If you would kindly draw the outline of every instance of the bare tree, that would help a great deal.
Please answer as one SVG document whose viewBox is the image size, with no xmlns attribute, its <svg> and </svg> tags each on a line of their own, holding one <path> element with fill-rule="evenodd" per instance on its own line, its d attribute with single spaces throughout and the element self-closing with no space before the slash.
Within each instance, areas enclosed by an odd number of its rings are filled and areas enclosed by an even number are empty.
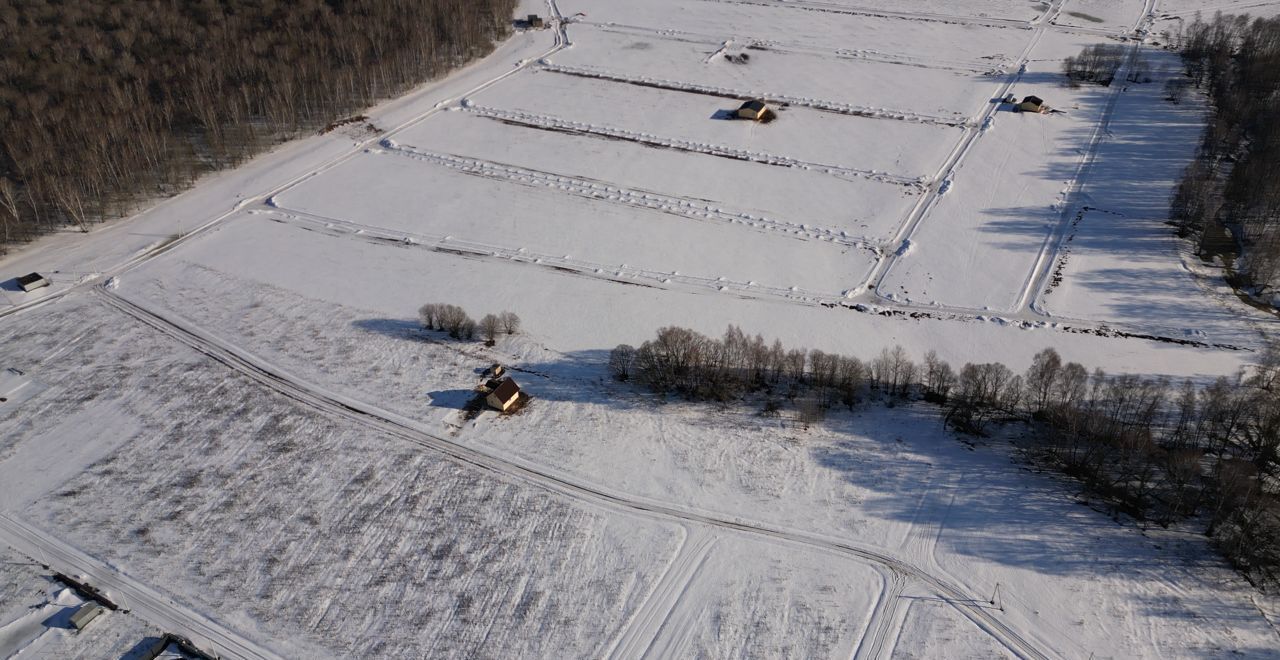
<svg viewBox="0 0 1280 660">
<path fill-rule="evenodd" d="M 492 314 L 487 314 L 480 320 L 479 325 L 480 332 L 484 339 L 491 345 L 495 342 L 500 328 L 500 322 L 498 317 Z"/>
<path fill-rule="evenodd" d="M 636 349 L 630 345 L 620 344 L 611 351 L 609 359 L 609 368 L 610 372 L 617 380 L 624 381 L 629 380 L 636 360 Z"/>
<path fill-rule="evenodd" d="M 520 331 L 521 319 L 515 314 L 508 311 L 504 311 L 498 317 L 503 330 L 506 334 L 515 334 Z"/>
</svg>

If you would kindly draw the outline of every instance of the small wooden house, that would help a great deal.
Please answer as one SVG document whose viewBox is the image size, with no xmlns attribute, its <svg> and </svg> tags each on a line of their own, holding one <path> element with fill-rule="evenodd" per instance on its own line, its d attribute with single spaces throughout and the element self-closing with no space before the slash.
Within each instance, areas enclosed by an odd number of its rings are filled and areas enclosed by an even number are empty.
<svg viewBox="0 0 1280 660">
<path fill-rule="evenodd" d="M 737 111 L 736 115 L 740 118 L 758 121 L 764 120 L 770 112 L 765 102 L 760 99 L 752 99 L 743 103 Z"/>
<path fill-rule="evenodd" d="M 16 278 L 17 285 L 25 292 L 29 292 L 36 289 L 50 285 L 49 281 L 38 273 L 32 273 Z"/>
<path fill-rule="evenodd" d="M 530 29 L 541 29 L 545 27 L 545 23 L 543 18 L 536 14 L 530 14 L 527 18 L 526 23 Z"/>
<path fill-rule="evenodd" d="M 1023 112 L 1046 113 L 1049 109 L 1042 99 L 1033 95 L 1025 97 L 1022 102 L 1018 105 L 1018 109 Z"/>
<path fill-rule="evenodd" d="M 486 403 L 491 407 L 498 411 L 505 412 L 511 409 L 519 399 L 521 391 L 517 383 L 512 378 L 508 377 L 502 379 L 489 393 L 486 397 Z"/>
<path fill-rule="evenodd" d="M 106 608 L 96 602 L 90 601 L 81 605 L 72 615 L 70 619 L 71 625 L 78 631 L 82 630 L 92 621 L 105 612 Z"/>
</svg>

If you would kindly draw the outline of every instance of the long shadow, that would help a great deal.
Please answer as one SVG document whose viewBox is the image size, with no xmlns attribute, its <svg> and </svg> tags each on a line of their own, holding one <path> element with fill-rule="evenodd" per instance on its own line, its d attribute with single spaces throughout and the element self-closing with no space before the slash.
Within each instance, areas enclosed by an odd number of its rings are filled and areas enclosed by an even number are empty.
<svg viewBox="0 0 1280 660">
<path fill-rule="evenodd" d="M 63 608 L 46 618 L 41 624 L 48 628 L 65 629 L 75 629 L 71 622 L 71 618 L 77 610 L 79 606 L 69 606 Z"/>
<path fill-rule="evenodd" d="M 142 639 L 136 644 L 122 655 L 119 660 L 139 660 L 152 657 L 152 652 L 156 646 L 163 640 L 160 637 L 148 636 Z"/>
<path fill-rule="evenodd" d="M 842 439 L 809 450 L 813 460 L 849 483 L 871 494 L 860 505 L 860 511 L 879 518 L 914 524 L 929 522 L 941 525 L 938 547 L 947 553 L 1052 575 L 1099 574 L 1142 581 L 1151 568 L 1150 541 L 1139 534 L 1133 523 L 1112 521 L 1105 513 L 1073 501 L 1079 487 L 1063 476 L 1036 473 L 1030 466 L 991 460 L 996 449 L 979 440 L 975 448 L 941 427 L 939 410 L 926 404 L 912 404 L 889 409 L 872 407 L 828 418 L 825 425 Z M 948 475 L 960 475 L 955 487 L 938 492 L 934 501 L 922 509 L 920 498 L 939 480 Z M 1222 561 L 1209 552 L 1179 558 L 1187 568 L 1221 567 Z"/>
</svg>

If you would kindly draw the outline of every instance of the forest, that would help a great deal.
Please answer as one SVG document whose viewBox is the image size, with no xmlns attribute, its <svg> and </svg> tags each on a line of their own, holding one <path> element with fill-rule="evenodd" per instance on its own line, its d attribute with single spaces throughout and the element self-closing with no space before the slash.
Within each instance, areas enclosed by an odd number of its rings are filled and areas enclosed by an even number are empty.
<svg viewBox="0 0 1280 660">
<path fill-rule="evenodd" d="M 1025 430 L 1027 457 L 1076 479 L 1115 516 L 1122 514 L 1142 523 L 1166 526 L 1185 521 L 1200 525 L 1227 559 L 1255 584 L 1280 584 L 1280 405 L 1280 345 L 1270 345 L 1252 370 L 1209 383 L 1173 382 L 1166 378 L 1114 375 L 1065 360 L 1051 347 L 1038 353 L 1027 371 L 1019 375 L 1001 363 L 966 364 L 956 369 L 931 350 L 918 362 L 900 346 L 884 349 L 872 360 L 785 346 L 730 326 L 722 338 L 708 337 L 687 328 L 667 327 L 638 347 L 620 345 L 611 351 L 608 367 L 615 379 L 634 382 L 656 393 L 724 404 L 759 405 L 759 415 L 779 418 L 790 407 L 798 424 L 816 424 L 837 405 L 852 409 L 871 397 L 895 406 L 919 399 L 941 406 L 943 423 L 962 434 L 985 436 L 1000 428 Z"/>
<path fill-rule="evenodd" d="M 13 0 L 0 4 L 0 249 L 70 225 L 85 231 L 92 223 L 128 214 L 150 200 L 182 191 L 202 174 L 235 165 L 277 143 L 321 128 L 491 51 L 495 41 L 509 31 L 516 0 L 228 0 L 79 2 L 62 0 Z"/>
<path fill-rule="evenodd" d="M 1218 13 L 1209 22 L 1198 18 L 1184 29 L 1179 42 L 1188 80 L 1169 85 L 1169 100 L 1179 102 L 1188 84 L 1206 92 L 1213 108 L 1194 161 L 1186 170 L 1172 197 L 1172 218 L 1182 236 L 1195 240 L 1202 257 L 1223 256 L 1234 263 L 1231 284 L 1258 297 L 1271 297 L 1280 281 L 1280 180 L 1274 175 L 1280 165 L 1280 107 L 1275 103 L 1280 93 L 1280 18 L 1255 19 Z"/>
</svg>

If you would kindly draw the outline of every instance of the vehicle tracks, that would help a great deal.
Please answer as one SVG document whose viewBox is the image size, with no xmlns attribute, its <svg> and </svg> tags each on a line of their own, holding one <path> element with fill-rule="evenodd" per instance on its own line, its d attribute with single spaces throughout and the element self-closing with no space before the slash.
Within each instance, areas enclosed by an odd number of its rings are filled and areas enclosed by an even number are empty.
<svg viewBox="0 0 1280 660">
<path fill-rule="evenodd" d="M 201 330 L 161 316 L 100 286 L 92 289 L 103 303 L 295 403 L 441 454 L 454 461 L 528 484 L 578 501 L 662 521 L 696 524 L 816 549 L 873 563 L 923 583 L 1017 656 L 1044 660 L 1052 656 L 991 612 L 958 585 L 877 549 L 797 530 L 775 527 L 721 514 L 684 509 L 603 488 L 512 457 L 494 455 L 455 442 L 423 430 L 411 420 L 354 399 L 316 387 L 295 376 L 263 362 L 252 355 Z"/>
</svg>

